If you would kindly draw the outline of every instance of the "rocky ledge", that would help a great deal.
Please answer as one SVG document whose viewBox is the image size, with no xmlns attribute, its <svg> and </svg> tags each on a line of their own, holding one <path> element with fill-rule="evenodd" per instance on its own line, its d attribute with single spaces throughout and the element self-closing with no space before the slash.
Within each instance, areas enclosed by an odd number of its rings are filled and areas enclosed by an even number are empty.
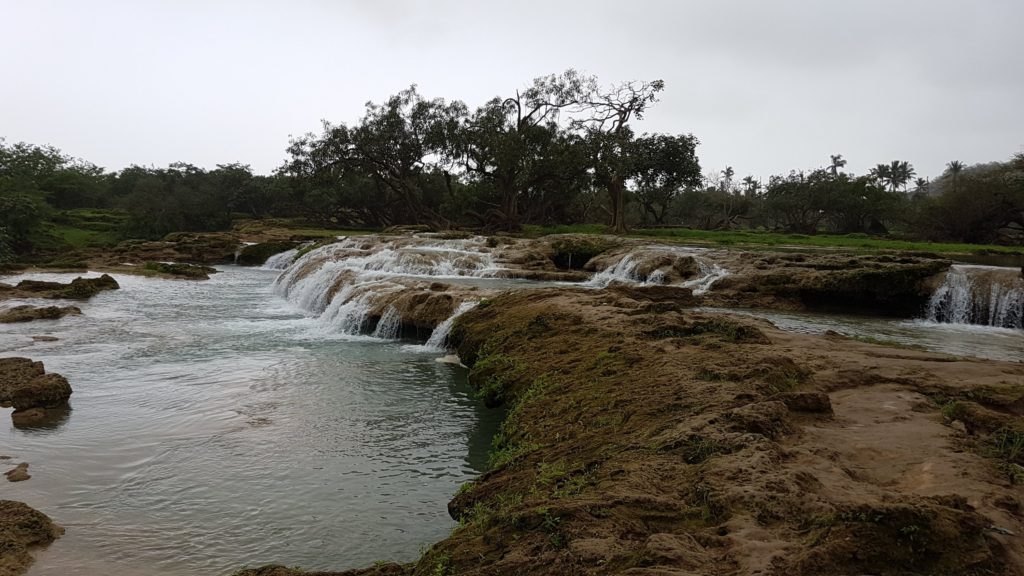
<svg viewBox="0 0 1024 576">
<path fill-rule="evenodd" d="M 7 500 L 0 500 L 0 576 L 16 576 L 25 573 L 33 561 L 30 550 L 35 547 L 48 545 L 64 533 L 63 529 L 53 523 L 48 516 L 35 510 L 23 503 Z"/>
<path fill-rule="evenodd" d="M 4 310 L 0 310 L 0 323 L 19 323 L 42 319 L 58 319 L 68 315 L 80 315 L 81 311 L 78 307 L 70 306 L 53 306 L 39 307 L 28 305 L 19 305 Z"/>
<path fill-rule="evenodd" d="M 67 407 L 72 390 L 67 379 L 57 373 L 46 373 L 42 362 L 34 361 L 27 358 L 0 358 L 0 407 L 14 407 L 12 418 L 17 422 L 29 422 L 45 418 L 47 410 Z"/>
<path fill-rule="evenodd" d="M 340 575 L 578 575 L 623 574 L 638 576 L 749 574 L 792 576 L 827 574 L 882 574 L 1010 575 L 1024 573 L 1024 484 L 1023 365 L 975 360 L 861 342 L 836 335 L 816 336 L 782 332 L 764 321 L 691 309 L 692 299 L 676 298 L 660 286 L 589 290 L 566 288 L 511 292 L 499 295 L 460 317 L 452 334 L 463 361 L 471 367 L 470 380 L 487 404 L 508 406 L 507 417 L 494 441 L 489 471 L 461 490 L 448 506 L 459 527 L 410 565 L 384 564 Z M 248 576 L 286 576 L 300 572 L 279 565 L 241 572 Z"/>
<path fill-rule="evenodd" d="M 108 274 L 104 274 L 99 277 L 93 278 L 78 277 L 67 284 L 55 282 L 32 280 L 23 280 L 14 286 L 7 284 L 0 283 L 0 300 L 19 298 L 65 299 L 86 300 L 105 290 L 120 289 L 117 281 Z"/>
</svg>

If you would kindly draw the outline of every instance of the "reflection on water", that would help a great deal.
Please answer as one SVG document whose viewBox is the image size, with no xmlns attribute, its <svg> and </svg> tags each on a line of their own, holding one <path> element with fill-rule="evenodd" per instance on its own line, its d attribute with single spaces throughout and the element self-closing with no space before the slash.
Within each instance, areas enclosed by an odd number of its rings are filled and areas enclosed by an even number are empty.
<svg viewBox="0 0 1024 576">
<path fill-rule="evenodd" d="M 887 318 L 863 317 L 850 315 L 711 308 L 701 308 L 707 311 L 746 315 L 768 320 L 782 330 L 813 334 L 820 334 L 830 330 L 847 336 L 869 338 L 921 347 L 928 350 L 956 355 L 1017 362 L 1024 360 L 1024 332 L 1019 330 L 976 325 L 936 323 L 922 320 L 895 320 Z"/>
<path fill-rule="evenodd" d="M 481 472 L 499 414 L 483 408 L 471 398 L 463 368 L 435 362 L 436 355 L 410 352 L 396 342 L 320 337 L 313 322 L 268 292 L 274 271 L 228 267 L 205 283 L 118 276 L 122 290 L 103 293 L 81 306 L 84 315 L 0 328 L 0 354 L 44 360 L 47 370 L 64 374 L 74 386 L 73 409 L 35 426 L 11 426 L 8 410 L 0 410 L 0 453 L 31 464 L 32 480 L 5 487 L 3 499 L 22 500 L 48 514 L 68 530 L 65 536 L 39 555 L 29 575 L 162 575 L 227 574 L 242 565 L 275 562 L 313 569 L 363 566 L 381 558 L 412 560 L 421 546 L 444 537 L 452 527 L 445 505 L 460 484 Z M 55 342 L 33 341 L 39 334 L 59 337 Z M 40 275 L 32 277 L 66 280 L 73 276 Z"/>
<path fill-rule="evenodd" d="M 42 411 L 42 416 L 34 416 L 29 419 L 12 418 L 12 423 L 14 427 L 25 432 L 38 431 L 50 431 L 57 430 L 64 426 L 70 417 L 72 411 L 70 407 L 61 407 L 59 408 L 37 409 Z"/>
</svg>

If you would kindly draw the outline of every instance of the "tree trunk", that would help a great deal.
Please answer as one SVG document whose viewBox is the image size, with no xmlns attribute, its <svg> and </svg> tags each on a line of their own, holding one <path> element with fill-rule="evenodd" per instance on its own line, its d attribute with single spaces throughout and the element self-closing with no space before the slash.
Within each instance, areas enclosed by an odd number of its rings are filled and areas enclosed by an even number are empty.
<svg viewBox="0 0 1024 576">
<path fill-rule="evenodd" d="M 615 234 L 624 234 L 628 231 L 625 222 L 625 189 L 623 181 L 618 175 L 613 175 L 609 181 L 608 188 L 611 204 L 611 216 L 610 231 Z"/>
</svg>

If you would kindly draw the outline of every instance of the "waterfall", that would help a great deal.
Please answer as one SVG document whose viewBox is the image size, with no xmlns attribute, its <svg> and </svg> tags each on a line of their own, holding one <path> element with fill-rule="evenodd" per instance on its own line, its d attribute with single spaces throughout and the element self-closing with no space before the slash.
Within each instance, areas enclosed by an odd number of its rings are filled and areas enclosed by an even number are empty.
<svg viewBox="0 0 1024 576">
<path fill-rule="evenodd" d="M 585 285 L 595 287 L 605 288 L 613 282 L 636 283 L 643 283 L 648 278 L 641 278 L 637 273 L 637 268 L 641 262 L 631 254 L 626 254 L 616 263 L 595 274 Z M 664 275 L 663 273 L 659 279 L 663 279 Z"/>
<path fill-rule="evenodd" d="M 701 259 L 696 259 L 700 273 L 700 277 L 683 283 L 683 286 L 691 288 L 694 294 L 698 295 L 703 294 L 710 290 L 714 283 L 728 275 L 728 271 L 715 263 L 708 263 Z"/>
<path fill-rule="evenodd" d="M 380 319 L 373 333 L 373 336 L 380 339 L 393 340 L 398 338 L 401 326 L 401 316 L 398 310 L 393 306 L 389 306 L 384 314 Z"/>
<path fill-rule="evenodd" d="M 456 281 L 461 278 L 491 278 L 499 276 L 504 269 L 498 266 L 484 238 L 449 240 L 427 237 L 373 237 L 345 237 L 337 242 L 314 249 L 295 259 L 297 251 L 277 255 L 264 266 L 286 266 L 272 286 L 273 291 L 317 319 L 317 323 L 324 332 L 349 335 L 370 334 L 377 338 L 396 339 L 401 329 L 405 305 L 394 306 L 395 299 L 413 293 L 436 294 L 434 286 L 438 280 Z M 439 291 L 456 296 L 447 298 L 456 306 L 467 298 L 458 295 L 456 289 L 446 285 Z M 441 334 L 440 348 L 451 322 Z"/>
<path fill-rule="evenodd" d="M 942 284 L 934 291 L 927 304 L 926 319 L 933 322 L 957 324 L 972 324 L 1006 328 L 1024 328 L 1024 281 L 1016 269 L 981 266 L 956 265 L 948 271 Z"/>
<path fill-rule="evenodd" d="M 707 292 L 716 281 L 728 275 L 728 271 L 717 264 L 706 260 L 695 253 L 693 249 L 681 249 L 673 247 L 665 247 L 658 249 L 627 253 L 614 263 L 593 275 L 584 285 L 599 288 L 604 288 L 615 282 L 646 285 L 661 285 L 671 283 L 670 275 L 672 266 L 677 259 L 687 257 L 692 258 L 697 265 L 699 273 L 697 277 L 680 284 L 685 287 L 692 288 L 695 295 Z"/>
<path fill-rule="evenodd" d="M 272 270 L 285 270 L 295 259 L 298 253 L 298 248 L 294 249 L 290 249 L 270 256 L 263 265 L 262 268 Z"/>
<path fill-rule="evenodd" d="M 477 305 L 477 302 L 462 302 L 451 316 L 436 327 L 425 344 L 424 348 L 431 351 L 441 351 L 445 350 L 445 345 L 454 323 L 457 318 Z"/>
</svg>

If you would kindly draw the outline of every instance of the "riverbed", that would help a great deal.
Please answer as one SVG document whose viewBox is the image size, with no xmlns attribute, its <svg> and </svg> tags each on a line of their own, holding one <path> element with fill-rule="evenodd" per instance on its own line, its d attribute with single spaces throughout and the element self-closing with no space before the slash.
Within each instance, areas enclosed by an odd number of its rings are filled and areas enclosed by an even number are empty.
<svg viewBox="0 0 1024 576">
<path fill-rule="evenodd" d="M 421 547 L 445 537 L 453 526 L 445 505 L 461 484 L 482 472 L 499 414 L 473 401 L 461 367 L 436 362 L 438 355 L 400 342 L 335 334 L 269 290 L 277 271 L 227 266 L 205 283 L 118 275 L 122 289 L 101 294 L 81 305 L 83 316 L 0 327 L 0 354 L 43 360 L 47 370 L 65 374 L 74 388 L 70 411 L 42 426 L 15 428 L 4 409 L 0 453 L 30 463 L 30 481 L 4 484 L 1 498 L 23 501 L 51 516 L 68 532 L 47 550 L 38 552 L 30 576 L 228 574 L 241 566 L 273 562 L 313 569 L 355 567 L 380 559 L 413 560 Z M 32 274 L 31 278 L 67 281 L 76 275 Z M 55 342 L 34 342 L 31 336 L 54 336 Z"/>
</svg>

